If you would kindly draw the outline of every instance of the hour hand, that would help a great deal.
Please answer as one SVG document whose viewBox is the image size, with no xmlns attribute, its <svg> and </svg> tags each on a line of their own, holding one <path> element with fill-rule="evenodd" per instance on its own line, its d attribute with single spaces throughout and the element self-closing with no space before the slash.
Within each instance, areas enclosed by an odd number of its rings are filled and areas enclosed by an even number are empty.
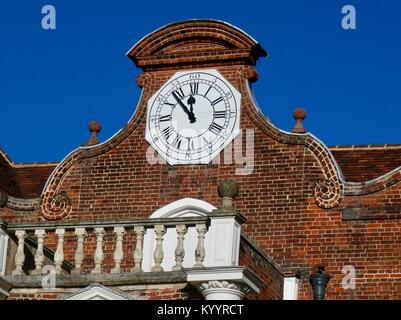
<svg viewBox="0 0 401 320">
<path fill-rule="evenodd" d="M 190 105 L 190 112 L 193 113 L 193 105 L 194 105 L 196 101 L 194 97 L 191 95 L 188 100 L 187 103 L 188 104 Z"/>
</svg>

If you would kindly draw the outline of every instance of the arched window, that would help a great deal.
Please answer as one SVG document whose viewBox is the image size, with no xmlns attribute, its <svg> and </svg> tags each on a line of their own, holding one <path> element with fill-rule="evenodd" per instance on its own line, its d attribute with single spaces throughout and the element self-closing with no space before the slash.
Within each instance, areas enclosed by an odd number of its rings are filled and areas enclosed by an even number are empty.
<svg viewBox="0 0 401 320">
<path fill-rule="evenodd" d="M 202 200 L 191 198 L 184 198 L 166 205 L 157 210 L 149 217 L 150 219 L 161 218 L 193 217 L 196 216 L 205 216 L 211 213 L 216 207 Z M 177 234 L 175 228 L 168 228 L 163 240 L 164 256 L 162 266 L 165 271 L 171 271 L 175 263 L 174 251 L 177 245 Z M 185 238 L 184 245 L 185 255 L 183 265 L 186 268 L 192 267 L 195 263 L 195 251 L 197 243 L 197 232 L 195 227 L 189 227 Z M 144 254 L 142 263 L 142 267 L 145 272 L 150 271 L 154 263 L 153 258 L 153 254 L 155 247 L 155 237 L 153 227 L 147 230 L 144 239 Z M 211 247 L 211 230 L 205 234 L 205 251 L 207 252 Z M 204 266 L 210 266 L 208 255 L 206 255 L 204 262 Z"/>
<path fill-rule="evenodd" d="M 149 218 L 164 218 L 181 217 L 204 216 L 208 215 L 213 210 L 217 208 L 202 200 L 191 198 L 185 198 L 176 201 L 165 206 L 155 211 Z"/>
</svg>

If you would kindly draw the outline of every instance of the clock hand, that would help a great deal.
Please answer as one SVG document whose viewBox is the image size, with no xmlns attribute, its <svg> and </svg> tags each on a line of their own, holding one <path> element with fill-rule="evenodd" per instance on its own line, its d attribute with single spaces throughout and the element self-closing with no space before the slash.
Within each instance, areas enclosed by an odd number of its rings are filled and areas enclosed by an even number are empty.
<svg viewBox="0 0 401 320">
<path fill-rule="evenodd" d="M 173 90 L 172 94 L 174 98 L 182 108 L 186 114 L 187 114 L 190 121 L 192 123 L 196 122 L 196 119 L 192 111 L 191 113 L 184 104 L 175 93 Z"/>
<path fill-rule="evenodd" d="M 193 105 L 194 105 L 196 101 L 194 97 L 191 95 L 187 101 L 187 104 L 191 105 L 190 106 L 190 112 L 194 113 L 193 112 Z"/>
</svg>

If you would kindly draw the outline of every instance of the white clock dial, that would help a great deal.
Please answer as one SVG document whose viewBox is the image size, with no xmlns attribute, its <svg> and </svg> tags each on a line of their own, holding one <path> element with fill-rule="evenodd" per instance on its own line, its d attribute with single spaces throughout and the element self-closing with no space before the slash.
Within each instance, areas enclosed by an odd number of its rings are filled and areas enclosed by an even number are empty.
<svg viewBox="0 0 401 320">
<path fill-rule="evenodd" d="M 216 70 L 209 70 L 178 72 L 159 89 L 148 102 L 148 107 L 146 139 L 163 158 L 171 165 L 180 164 L 203 164 L 208 163 L 239 133 L 240 100 L 242 95 Z"/>
</svg>

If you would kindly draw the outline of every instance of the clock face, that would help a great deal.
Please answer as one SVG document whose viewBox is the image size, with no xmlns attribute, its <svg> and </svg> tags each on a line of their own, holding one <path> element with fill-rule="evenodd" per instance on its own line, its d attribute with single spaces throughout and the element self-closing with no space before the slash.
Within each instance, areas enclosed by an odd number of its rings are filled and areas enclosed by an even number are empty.
<svg viewBox="0 0 401 320">
<path fill-rule="evenodd" d="M 161 156 L 171 165 L 180 164 L 202 164 L 209 163 L 224 147 L 228 145 L 239 132 L 240 104 L 241 94 L 216 70 L 209 70 L 178 72 L 171 78 L 149 99 L 148 104 L 146 139 Z"/>
</svg>

